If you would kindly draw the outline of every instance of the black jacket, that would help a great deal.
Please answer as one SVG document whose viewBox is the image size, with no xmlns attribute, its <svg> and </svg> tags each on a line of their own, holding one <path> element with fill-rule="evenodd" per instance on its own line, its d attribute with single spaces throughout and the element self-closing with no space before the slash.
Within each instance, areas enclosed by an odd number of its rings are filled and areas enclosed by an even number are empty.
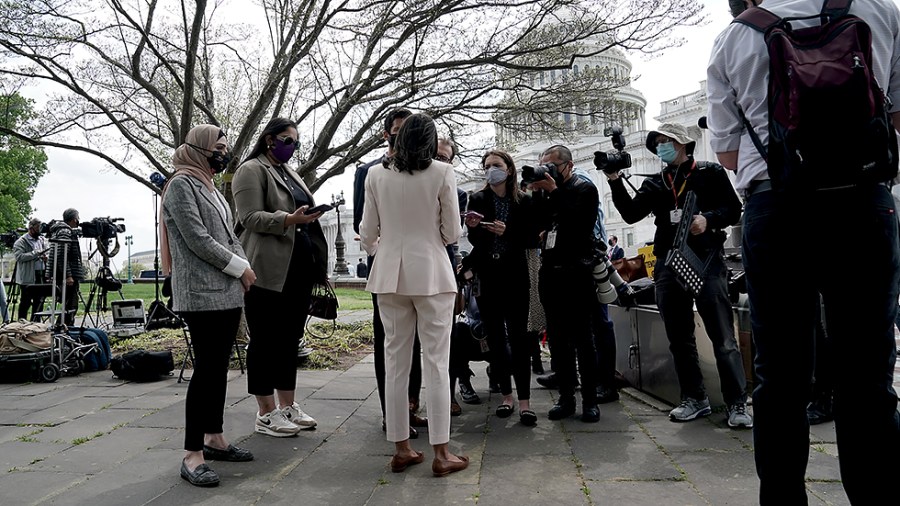
<svg viewBox="0 0 900 506">
<path fill-rule="evenodd" d="M 64 282 L 67 277 L 71 277 L 77 281 L 83 281 L 85 274 L 78 236 L 74 233 L 72 228 L 64 222 L 58 220 L 50 227 L 50 238 L 71 241 L 67 243 L 58 243 L 50 242 L 51 248 L 48 253 L 50 270 L 51 274 L 55 270 L 57 278 L 55 280 L 58 284 Z M 66 258 L 65 271 L 63 271 L 64 255 L 67 246 L 69 255 Z M 58 248 L 58 255 L 54 255 L 54 248 Z"/>
<path fill-rule="evenodd" d="M 574 175 L 569 180 L 559 185 L 557 189 L 545 197 L 535 200 L 535 212 L 540 224 L 540 230 L 545 231 L 542 254 L 542 267 L 581 267 L 593 265 L 595 241 L 594 228 L 598 216 L 599 196 L 595 186 Z M 555 229 L 557 233 L 554 248 L 546 249 L 547 236 Z"/>
<path fill-rule="evenodd" d="M 510 200 L 509 207 L 509 215 L 505 223 L 506 229 L 503 236 L 507 242 L 507 249 L 502 258 L 504 266 L 514 270 L 521 269 L 527 279 L 527 265 L 525 250 L 530 238 L 538 234 L 532 215 L 531 199 L 527 195 L 521 194 L 518 202 Z M 473 267 L 477 271 L 479 267 L 485 265 L 491 258 L 494 239 L 496 235 L 480 225 L 474 228 L 468 227 L 468 239 L 473 248 L 466 260 L 465 265 Z M 471 195 L 468 204 L 468 210 L 480 213 L 485 217 L 481 221 L 490 222 L 495 220 L 494 194 L 490 189 L 486 188 Z"/>
<path fill-rule="evenodd" d="M 675 209 L 675 197 L 684 182 L 684 189 L 678 196 L 678 208 L 682 207 L 688 191 L 695 191 L 698 210 L 707 219 L 707 230 L 698 236 L 688 235 L 688 245 L 698 253 L 720 248 L 726 237 L 723 229 L 740 221 L 742 205 L 723 167 L 717 164 L 708 162 L 698 162 L 691 171 L 694 160 L 690 160 L 677 167 L 669 164 L 661 173 L 646 178 L 633 198 L 628 194 L 622 178 L 610 181 L 613 202 L 625 222 L 632 224 L 653 213 L 655 217 L 654 255 L 663 260 L 673 244 L 678 224 L 671 224 L 670 211 Z M 670 183 L 670 177 L 675 179 Z"/>
</svg>

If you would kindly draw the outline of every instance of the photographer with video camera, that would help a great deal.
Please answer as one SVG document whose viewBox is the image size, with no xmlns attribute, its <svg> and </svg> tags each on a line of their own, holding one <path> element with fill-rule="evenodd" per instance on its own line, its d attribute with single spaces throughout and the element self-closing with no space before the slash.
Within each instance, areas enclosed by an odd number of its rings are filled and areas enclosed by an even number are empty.
<svg viewBox="0 0 900 506">
<path fill-rule="evenodd" d="M 62 294 L 62 282 L 66 285 L 66 299 L 63 303 L 65 314 L 64 323 L 68 326 L 73 326 L 78 305 L 79 295 L 79 287 L 84 278 L 85 273 L 80 246 L 76 229 L 80 223 L 80 217 L 78 211 L 72 207 L 64 211 L 62 221 L 53 222 L 49 230 L 51 243 L 55 240 L 67 241 L 51 247 L 49 257 L 51 272 L 55 272 L 58 293 Z M 65 257 L 65 266 L 63 265 Z"/>
<path fill-rule="evenodd" d="M 666 258 L 674 242 L 687 194 L 692 191 L 696 194 L 698 213 L 693 218 L 687 243 L 701 257 L 710 257 L 709 265 L 700 295 L 696 299 L 697 308 L 713 346 L 724 399 L 728 408 L 728 425 L 734 428 L 752 428 L 752 419 L 746 410 L 746 382 L 741 354 L 734 333 L 733 313 L 728 293 L 723 248 L 725 237 L 724 228 L 738 223 L 741 213 L 741 204 L 723 168 L 715 163 L 694 161 L 693 154 L 695 143 L 683 125 L 665 123 L 646 137 L 646 148 L 666 164 L 661 173 L 645 178 L 633 198 L 626 189 L 618 167 L 604 163 L 608 155 L 596 152 L 595 165 L 607 175 L 615 205 L 625 222 L 630 224 L 640 221 L 652 213 L 655 217 L 654 255 L 658 258 Z M 712 413 L 701 373 L 694 329 L 693 294 L 680 284 L 671 266 L 659 262 L 654 273 L 657 305 L 664 324 L 680 385 L 682 402 L 668 414 L 673 422 L 686 422 Z"/>
<path fill-rule="evenodd" d="M 48 245 L 41 233 L 42 221 L 33 217 L 29 222 L 27 232 L 17 239 L 13 247 L 14 254 L 16 259 L 16 271 L 15 282 L 20 288 L 21 299 L 18 309 L 18 320 L 29 320 L 29 311 L 33 313 L 40 310 L 42 299 L 32 285 L 44 284 L 44 274 L 48 259 Z"/>
<path fill-rule="evenodd" d="M 539 274 L 539 293 L 546 313 L 548 337 L 550 344 L 554 370 L 559 380 L 560 397 L 548 413 L 549 419 L 558 421 L 575 414 L 575 399 L 576 375 L 580 375 L 582 402 L 582 421 L 592 423 L 599 421 L 600 412 L 597 402 L 597 360 L 591 325 L 592 312 L 597 299 L 592 271 L 594 262 L 595 228 L 599 198 L 596 187 L 575 176 L 571 152 L 566 146 L 554 145 L 543 152 L 538 168 L 523 166 L 522 178 L 534 189 L 543 191 L 545 196 L 535 199 L 535 215 L 543 235 L 542 262 Z M 576 349 L 578 365 L 576 373 Z"/>
</svg>

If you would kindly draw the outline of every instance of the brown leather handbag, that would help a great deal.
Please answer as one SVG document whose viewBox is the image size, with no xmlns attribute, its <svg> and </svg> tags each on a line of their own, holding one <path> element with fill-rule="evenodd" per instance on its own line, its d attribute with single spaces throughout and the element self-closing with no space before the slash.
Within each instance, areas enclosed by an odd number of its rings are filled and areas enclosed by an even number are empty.
<svg viewBox="0 0 900 506">
<path fill-rule="evenodd" d="M 634 257 L 618 259 L 611 262 L 613 266 L 617 271 L 624 281 L 629 282 L 643 278 L 648 277 L 648 272 L 644 260 L 644 255 L 640 254 Z"/>
</svg>

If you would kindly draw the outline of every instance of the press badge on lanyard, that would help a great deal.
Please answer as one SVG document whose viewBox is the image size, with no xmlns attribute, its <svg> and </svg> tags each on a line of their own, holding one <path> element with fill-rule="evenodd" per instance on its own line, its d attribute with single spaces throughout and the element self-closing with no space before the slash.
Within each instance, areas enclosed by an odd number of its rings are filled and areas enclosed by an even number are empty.
<svg viewBox="0 0 900 506">
<path fill-rule="evenodd" d="M 683 214 L 683 210 L 678 208 L 678 199 L 685 189 L 687 181 L 696 166 L 696 161 L 691 166 L 681 185 L 680 189 L 676 193 L 674 185 L 674 179 L 670 174 L 666 174 L 673 194 L 675 205 L 675 209 L 670 211 L 670 223 L 676 225 L 680 223 Z"/>
<path fill-rule="evenodd" d="M 544 249 L 553 249 L 555 246 L 557 236 L 557 232 L 556 227 L 547 233 Z"/>
<path fill-rule="evenodd" d="M 679 224 L 681 220 L 683 212 L 683 209 L 679 209 L 675 209 L 670 211 L 670 220 L 671 224 Z"/>
</svg>

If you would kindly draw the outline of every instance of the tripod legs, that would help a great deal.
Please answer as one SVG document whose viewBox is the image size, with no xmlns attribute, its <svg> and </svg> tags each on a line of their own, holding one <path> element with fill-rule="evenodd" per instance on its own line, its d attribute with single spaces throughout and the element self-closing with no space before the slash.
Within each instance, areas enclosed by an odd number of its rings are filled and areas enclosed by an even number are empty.
<svg viewBox="0 0 900 506">
<path fill-rule="evenodd" d="M 186 325 L 182 328 L 183 335 L 187 346 L 187 350 L 183 359 L 181 369 L 179 376 L 178 383 L 185 381 L 190 381 L 190 377 L 186 378 L 184 376 L 184 372 L 189 359 L 193 367 L 194 361 L 191 342 Z M 234 349 L 239 363 L 241 374 L 245 374 L 244 362 L 240 347 L 240 344 L 235 337 L 234 342 Z"/>
</svg>

